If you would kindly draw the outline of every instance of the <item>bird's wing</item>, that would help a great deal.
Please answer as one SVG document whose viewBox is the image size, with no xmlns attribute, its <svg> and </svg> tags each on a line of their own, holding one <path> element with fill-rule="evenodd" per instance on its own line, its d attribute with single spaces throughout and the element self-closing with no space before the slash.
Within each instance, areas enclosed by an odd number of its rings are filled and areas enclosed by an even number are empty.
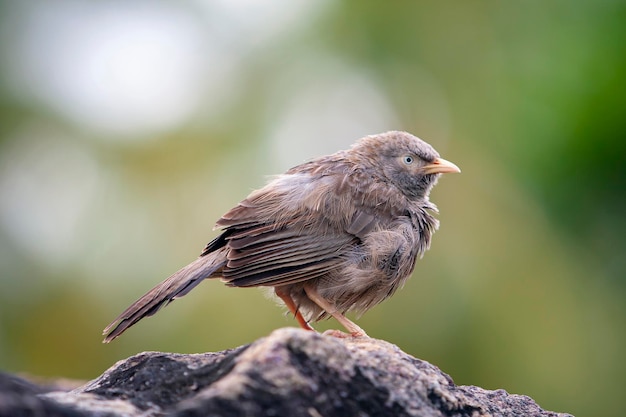
<svg viewBox="0 0 626 417">
<path fill-rule="evenodd" d="M 231 236 L 228 246 L 227 262 L 222 271 L 223 278 L 229 285 L 245 287 L 250 286 L 275 286 L 298 282 L 318 277 L 339 266 L 342 255 L 348 247 L 355 243 L 355 238 L 347 234 L 329 234 L 321 235 L 311 230 L 299 230 L 294 227 L 287 226 L 280 230 L 265 232 L 252 237 L 244 233 L 243 237 Z"/>
<path fill-rule="evenodd" d="M 361 237 L 375 226 L 377 219 L 375 215 L 358 209 L 347 193 L 338 194 L 336 183 L 343 179 L 329 176 L 311 178 L 299 173 L 293 176 L 283 176 L 252 194 L 220 219 L 216 225 L 225 228 L 227 261 L 222 271 L 224 281 L 229 285 L 245 287 L 252 286 L 274 286 L 294 283 L 318 277 L 338 267 L 350 248 L 359 243 Z"/>
</svg>

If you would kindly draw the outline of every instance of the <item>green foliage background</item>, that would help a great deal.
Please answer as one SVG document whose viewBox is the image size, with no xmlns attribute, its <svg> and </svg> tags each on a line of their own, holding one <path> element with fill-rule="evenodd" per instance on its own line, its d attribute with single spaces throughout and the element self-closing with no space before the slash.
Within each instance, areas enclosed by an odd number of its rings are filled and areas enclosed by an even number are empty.
<svg viewBox="0 0 626 417">
<path fill-rule="evenodd" d="M 227 289 L 218 282 L 204 283 L 190 295 L 137 326 L 111 345 L 101 345 L 100 330 L 136 297 L 194 258 L 213 236 L 213 221 L 269 176 L 309 158 L 344 148 L 362 135 L 393 129 L 407 130 L 432 143 L 444 157 L 458 164 L 464 173 L 443 178 L 431 197 L 440 207 L 441 228 L 405 289 L 358 320 L 371 336 L 384 339 L 448 372 L 456 382 L 529 395 L 545 409 L 582 415 L 621 416 L 625 367 L 626 187 L 626 3 L 618 1 L 559 1 L 269 2 L 254 6 L 243 1 L 224 15 L 217 2 L 145 2 L 143 8 L 166 7 L 192 17 L 201 29 L 201 45 L 222 47 L 235 58 L 226 72 L 206 72 L 204 81 L 222 85 L 224 101 L 211 104 L 211 91 L 203 91 L 191 114 L 177 125 L 147 133 L 121 133 L 88 125 L 59 111 L 53 102 L 38 99 L 37 84 L 16 83 L 11 58 L 23 53 L 24 18 L 45 8 L 45 2 L 0 2 L 0 371 L 92 379 L 117 360 L 144 350 L 187 352 L 213 351 L 249 343 L 279 327 L 296 325 L 258 290 Z M 286 25 L 280 18 L 304 10 L 294 24 Z M 91 2 L 59 2 L 90 10 Z M 331 321 L 320 324 L 320 330 L 338 326 Z M 112 3 L 123 15 L 126 2 Z M 227 65 L 217 59 L 211 66 Z"/>
</svg>

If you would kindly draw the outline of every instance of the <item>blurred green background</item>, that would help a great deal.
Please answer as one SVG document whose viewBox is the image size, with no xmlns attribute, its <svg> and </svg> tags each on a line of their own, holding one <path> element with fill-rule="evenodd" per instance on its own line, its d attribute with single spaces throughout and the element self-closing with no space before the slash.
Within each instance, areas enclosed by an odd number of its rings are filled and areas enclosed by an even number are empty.
<svg viewBox="0 0 626 417">
<path fill-rule="evenodd" d="M 305 160 L 348 147 L 357 137 L 393 129 L 408 130 L 433 144 L 445 158 L 459 164 L 464 173 L 443 178 L 430 197 L 439 205 L 442 225 L 431 248 L 404 289 L 357 322 L 372 336 L 384 339 L 448 372 L 456 382 L 532 396 L 543 408 L 580 415 L 622 416 L 626 350 L 625 289 L 626 267 L 626 3 L 622 1 L 417 1 L 411 2 L 203 0 L 110 2 L 28 0 L 0 2 L 0 370 L 90 380 L 116 361 L 143 350 L 189 352 L 215 351 L 248 343 L 280 327 L 296 325 L 257 289 L 231 289 L 211 280 L 109 345 L 101 345 L 101 329 L 141 294 L 191 260 L 214 235 L 214 221 L 267 178 Z M 339 327 L 328 320 L 319 329 Z"/>
</svg>

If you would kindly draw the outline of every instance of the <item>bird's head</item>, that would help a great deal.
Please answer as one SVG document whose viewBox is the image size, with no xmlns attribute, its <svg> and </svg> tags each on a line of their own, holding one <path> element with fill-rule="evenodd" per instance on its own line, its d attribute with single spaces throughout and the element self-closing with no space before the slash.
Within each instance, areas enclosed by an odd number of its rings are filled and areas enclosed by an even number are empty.
<svg viewBox="0 0 626 417">
<path fill-rule="evenodd" d="M 383 180 L 392 184 L 411 200 L 427 198 L 432 188 L 436 183 L 441 173 L 457 173 L 461 170 L 453 163 L 441 158 L 438 153 L 432 146 L 420 139 L 406 132 L 392 131 L 384 133 L 365 137 L 357 142 L 351 150 L 365 158 L 375 171 L 382 174 Z"/>
</svg>

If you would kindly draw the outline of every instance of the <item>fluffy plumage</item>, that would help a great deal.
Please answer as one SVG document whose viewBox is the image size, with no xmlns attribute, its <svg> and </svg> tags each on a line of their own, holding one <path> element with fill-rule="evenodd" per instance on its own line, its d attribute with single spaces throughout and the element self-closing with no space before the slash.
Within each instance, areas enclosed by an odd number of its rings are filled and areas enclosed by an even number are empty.
<svg viewBox="0 0 626 417">
<path fill-rule="evenodd" d="M 440 174 L 460 171 L 455 165 L 445 160 L 427 143 L 406 132 L 393 131 L 360 139 L 349 149 L 299 165 L 278 176 L 261 189 L 255 191 L 219 219 L 216 226 L 223 229 L 222 233 L 205 247 L 198 259 L 175 273 L 135 302 L 104 330 L 105 342 L 109 342 L 142 318 L 156 313 L 163 305 L 186 294 L 205 278 L 221 278 L 227 285 L 237 287 L 272 286 L 303 328 L 311 329 L 308 323 L 332 315 L 354 335 L 365 335 L 364 331 L 344 316 L 347 311 L 364 312 L 392 295 L 412 273 L 417 258 L 427 250 L 439 222 L 431 215 L 438 210 L 428 197 Z"/>
</svg>

